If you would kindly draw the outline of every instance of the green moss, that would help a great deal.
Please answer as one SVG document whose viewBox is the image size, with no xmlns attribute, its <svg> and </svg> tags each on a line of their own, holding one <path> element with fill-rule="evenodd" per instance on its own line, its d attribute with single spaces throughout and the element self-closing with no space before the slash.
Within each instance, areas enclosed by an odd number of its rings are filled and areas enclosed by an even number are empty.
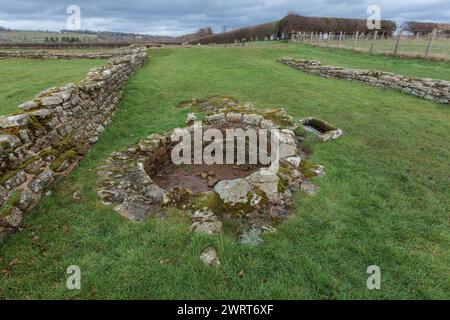
<svg viewBox="0 0 450 320">
<path fill-rule="evenodd" d="M 281 193 L 285 192 L 288 186 L 287 182 L 282 178 L 280 177 L 278 184 L 278 192 Z"/>
<path fill-rule="evenodd" d="M 317 169 L 318 164 L 316 164 L 306 161 L 302 161 L 300 165 L 300 170 L 304 177 L 308 179 L 316 177 L 317 175 L 315 172 L 316 167 Z"/>
<path fill-rule="evenodd" d="M 10 135 L 13 135 L 18 137 L 19 135 L 19 131 L 22 129 L 19 127 L 12 127 L 8 128 L 4 128 L 1 130 L 1 134 L 2 133 Z M 8 147 L 5 148 L 9 148 L 9 145 Z M 3 145 L 2 146 L 3 148 Z"/>
<path fill-rule="evenodd" d="M 39 160 L 40 158 L 40 156 L 36 155 L 32 157 L 27 160 L 18 167 L 18 169 L 24 169 L 34 162 Z"/>
<path fill-rule="evenodd" d="M 33 130 L 34 131 L 45 131 L 45 128 L 38 118 L 36 116 L 30 115 L 29 118 L 28 124 L 29 128 Z"/>
<path fill-rule="evenodd" d="M 75 146 L 74 142 L 75 140 L 73 135 L 72 133 L 67 135 L 56 144 L 53 147 L 61 152 L 64 152 L 71 149 Z"/>
<path fill-rule="evenodd" d="M 261 114 L 266 119 L 272 121 L 272 122 L 280 127 L 289 127 L 293 125 L 293 122 L 291 117 L 285 114 L 285 112 L 281 109 L 278 109 L 274 110 L 264 110 L 258 113 Z"/>
<path fill-rule="evenodd" d="M 175 187 L 168 195 L 168 197 L 170 200 L 168 205 L 171 206 L 175 207 L 182 210 L 189 209 L 191 209 L 195 207 L 195 200 L 194 202 L 195 195 L 192 194 L 189 190 L 182 188 Z"/>
<path fill-rule="evenodd" d="M 302 126 L 298 126 L 294 131 L 295 135 L 301 137 L 305 137 L 307 134 L 307 130 Z"/>
<path fill-rule="evenodd" d="M 21 199 L 22 191 L 23 190 L 16 190 L 10 193 L 7 203 L 0 207 L 0 218 L 6 217 L 12 213 L 13 208 L 19 205 Z"/>
<path fill-rule="evenodd" d="M 17 206 L 20 202 L 22 193 L 22 190 L 14 190 L 10 195 L 7 202 L 7 205 L 13 206 Z"/>
<path fill-rule="evenodd" d="M 254 210 L 254 208 L 250 206 L 250 200 L 253 196 L 251 192 L 247 195 L 248 201 L 244 204 L 239 203 L 233 206 L 225 203 L 222 200 L 215 192 L 213 192 L 205 196 L 199 198 L 196 203 L 196 207 L 200 209 L 206 207 L 208 208 L 216 214 L 221 215 L 225 213 L 235 216 L 241 215 L 242 213 L 246 213 L 250 212 Z"/>
<path fill-rule="evenodd" d="M 77 152 L 73 150 L 70 150 L 64 153 L 54 161 L 51 164 L 49 168 L 53 171 L 57 172 L 61 167 L 64 163 L 66 161 L 70 161 L 79 155 L 78 154 Z"/>
<path fill-rule="evenodd" d="M 5 217 L 11 214 L 13 209 L 13 207 L 7 204 L 6 204 L 0 207 L 0 219 Z"/>
<path fill-rule="evenodd" d="M 2 185 L 17 174 L 17 173 L 21 171 L 22 170 L 16 169 L 5 173 L 1 178 L 0 176 L 0 185 Z"/>
<path fill-rule="evenodd" d="M 49 147 L 43 150 L 39 153 L 39 156 L 44 159 L 45 158 L 49 156 L 55 156 L 55 157 L 59 156 L 60 152 L 59 151 L 52 148 L 53 147 Z"/>
</svg>

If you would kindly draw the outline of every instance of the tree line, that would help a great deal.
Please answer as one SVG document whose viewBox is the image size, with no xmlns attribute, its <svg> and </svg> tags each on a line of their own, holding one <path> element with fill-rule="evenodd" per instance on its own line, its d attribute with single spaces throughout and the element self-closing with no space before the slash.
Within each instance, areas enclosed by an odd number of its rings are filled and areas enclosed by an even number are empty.
<svg viewBox="0 0 450 320">
<path fill-rule="evenodd" d="M 282 33 L 289 34 L 293 31 L 302 32 L 320 32 L 324 33 L 333 32 L 338 32 L 353 33 L 357 31 L 361 33 L 367 33 L 372 31 L 368 29 L 366 19 L 331 18 L 327 17 L 311 17 L 299 15 L 300 14 L 291 13 L 282 19 L 279 23 L 277 32 L 280 36 Z M 397 27 L 396 23 L 394 21 L 386 20 L 381 20 L 379 32 L 391 35 L 396 31 Z"/>
<path fill-rule="evenodd" d="M 450 24 L 442 23 L 416 22 L 418 21 L 406 21 L 402 26 L 403 30 L 407 32 L 409 32 L 415 35 L 423 35 L 427 34 L 431 32 L 435 29 L 437 29 L 446 34 L 450 35 Z"/>
<path fill-rule="evenodd" d="M 226 32 L 211 35 L 195 40 L 195 43 L 199 43 L 203 44 L 214 43 L 220 44 L 227 43 L 232 43 L 236 41 L 267 40 L 271 38 L 289 38 L 293 32 L 307 32 L 338 33 L 342 31 L 348 33 L 353 33 L 357 31 L 361 33 L 368 33 L 372 31 L 367 28 L 367 20 L 363 19 L 332 18 L 322 17 L 310 17 L 292 13 L 278 21 L 271 22 L 254 26 L 242 28 Z M 396 22 L 382 19 L 380 32 L 384 33 L 389 36 L 393 35 L 397 28 Z"/>
<path fill-rule="evenodd" d="M 78 37 L 68 36 L 56 37 L 50 36 L 52 37 L 45 37 L 45 43 L 55 43 L 59 42 L 66 43 L 74 43 L 81 42 L 81 41 Z"/>
</svg>

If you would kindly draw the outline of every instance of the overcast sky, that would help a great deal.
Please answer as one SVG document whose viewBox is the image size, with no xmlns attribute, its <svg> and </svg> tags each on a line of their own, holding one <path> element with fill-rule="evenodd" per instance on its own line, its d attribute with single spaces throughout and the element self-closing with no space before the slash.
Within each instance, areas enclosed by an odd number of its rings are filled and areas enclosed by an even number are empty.
<svg viewBox="0 0 450 320">
<path fill-rule="evenodd" d="M 276 20 L 281 18 L 292 11 L 306 15 L 339 17 L 368 18 L 366 11 L 369 5 L 378 5 L 381 9 L 381 19 L 390 19 L 400 22 L 407 20 L 416 20 L 450 22 L 450 0 L 304 0 L 121 0 L 107 1 L 81 0 L 0 0 L 0 26 L 14 29 L 43 30 L 59 31 L 66 28 L 67 15 L 66 10 L 69 5 L 78 5 L 81 10 L 81 28 L 91 30 L 132 32 L 159 35 L 180 35 L 196 31 L 201 26 L 211 26 L 215 32 L 219 32 L 226 28 L 237 28 Z"/>
</svg>

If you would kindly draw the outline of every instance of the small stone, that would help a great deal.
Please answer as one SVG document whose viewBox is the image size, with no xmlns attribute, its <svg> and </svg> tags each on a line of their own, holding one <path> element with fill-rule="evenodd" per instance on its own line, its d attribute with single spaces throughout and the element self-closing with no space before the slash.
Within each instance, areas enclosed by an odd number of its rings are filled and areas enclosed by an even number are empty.
<svg viewBox="0 0 450 320">
<path fill-rule="evenodd" d="M 198 233 L 215 234 L 220 234 L 222 231 L 222 222 L 220 221 L 201 221 L 199 222 L 194 222 L 191 226 L 190 228 L 192 232 Z"/>
<path fill-rule="evenodd" d="M 261 115 L 253 114 L 247 115 L 249 114 L 244 114 L 243 117 L 243 122 L 249 125 L 258 126 L 263 118 Z"/>
<path fill-rule="evenodd" d="M 203 172 L 201 174 L 200 172 L 200 177 L 203 179 L 207 179 L 208 175 L 207 173 Z"/>
<path fill-rule="evenodd" d="M 238 203 L 242 203 L 244 204 L 248 202 L 248 198 L 247 196 L 251 189 L 250 185 L 246 180 L 242 179 L 237 179 L 233 180 L 223 180 L 219 182 L 215 185 L 214 190 L 225 203 L 229 204 L 234 205 Z"/>
<path fill-rule="evenodd" d="M 250 205 L 253 207 L 257 206 L 261 203 L 262 199 L 262 197 L 256 194 L 253 194 L 251 199 L 250 201 Z"/>
<path fill-rule="evenodd" d="M 247 181 L 253 186 L 258 188 L 265 193 L 268 199 L 272 201 L 276 200 L 278 195 L 278 188 L 279 178 L 276 174 L 269 170 L 265 169 L 261 169 L 253 173 L 247 177 Z"/>
<path fill-rule="evenodd" d="M 33 116 L 34 116 L 39 119 L 45 119 L 51 116 L 51 111 L 47 109 L 40 109 L 35 111 L 34 111 L 29 114 Z"/>
<path fill-rule="evenodd" d="M 167 265 L 171 263 L 172 262 L 171 259 L 162 259 L 164 260 L 160 260 L 159 264 L 160 262 L 160 265 L 164 266 L 162 265 Z"/>
<path fill-rule="evenodd" d="M 81 196 L 80 192 L 77 191 L 73 194 L 72 198 L 75 203 L 79 203 L 81 200 Z"/>
<path fill-rule="evenodd" d="M 140 222 L 144 220 L 150 216 L 158 211 L 159 207 L 148 203 L 144 197 L 136 196 L 132 196 L 127 198 L 126 198 L 122 204 L 114 208 L 117 212 L 126 218 L 133 221 Z"/>
<path fill-rule="evenodd" d="M 200 260 L 204 263 L 209 266 L 217 267 L 221 265 L 220 261 L 218 257 L 218 252 L 216 248 L 211 246 L 202 251 L 202 252 L 200 256 Z"/>
<path fill-rule="evenodd" d="M 0 145 L 1 145 L 7 148 L 15 148 L 21 144 L 21 140 L 17 137 L 13 135 L 5 134 L 0 134 Z"/>
<path fill-rule="evenodd" d="M 28 189 L 23 189 L 21 193 L 21 197 L 20 201 L 18 205 L 18 208 L 25 212 L 25 210 L 29 208 L 34 202 L 36 199 L 35 195 Z"/>
<path fill-rule="evenodd" d="M 223 113 L 219 113 L 221 114 L 217 114 L 211 115 L 206 117 L 206 121 L 210 123 L 221 123 L 225 121 L 225 114 Z"/>
<path fill-rule="evenodd" d="M 197 220 L 199 219 L 204 221 L 207 220 L 211 219 L 214 215 L 214 213 L 210 210 L 207 208 L 203 208 L 203 209 L 195 211 L 191 216 L 191 218 Z"/>
<path fill-rule="evenodd" d="M 188 113 L 186 120 L 186 125 L 192 125 L 196 120 L 197 122 L 197 117 L 195 113 Z"/>
<path fill-rule="evenodd" d="M 6 116 L 1 116 L 0 119 L 0 128 L 20 127 L 24 127 L 28 124 L 29 116 L 26 114 L 18 114 L 20 115 Z"/>
<path fill-rule="evenodd" d="M 220 180 L 213 178 L 209 177 L 208 180 L 208 184 L 207 184 L 209 188 L 213 188 L 218 182 Z"/>
<path fill-rule="evenodd" d="M 320 188 L 316 185 L 311 182 L 306 180 L 301 185 L 301 190 L 307 194 L 307 195 L 311 196 L 315 196 L 318 191 Z"/>
<path fill-rule="evenodd" d="M 285 159 L 287 160 L 286 161 L 290 164 L 296 168 L 299 168 L 301 162 L 301 158 L 299 157 L 289 157 Z"/>
<path fill-rule="evenodd" d="M 57 96 L 48 96 L 50 97 L 45 97 L 41 99 L 41 101 L 42 105 L 47 107 L 48 106 L 53 106 L 61 104 L 63 101 L 64 100 Z"/>
<path fill-rule="evenodd" d="M 28 101 L 18 106 L 18 108 L 24 111 L 28 111 L 34 109 L 38 107 L 38 104 L 36 102 L 32 101 Z"/>
<path fill-rule="evenodd" d="M 0 206 L 2 206 L 8 199 L 9 191 L 3 187 L 1 185 L 0 188 Z"/>
<path fill-rule="evenodd" d="M 31 191 L 35 193 L 39 193 L 43 191 L 51 182 L 53 179 L 53 172 L 48 170 L 43 172 L 37 176 L 29 183 L 28 187 Z"/>
<path fill-rule="evenodd" d="M 145 197 L 150 201 L 155 204 L 161 204 L 163 201 L 165 193 L 163 189 L 158 186 L 154 184 L 151 184 L 151 185 L 147 187 L 145 193 Z"/>
<path fill-rule="evenodd" d="M 10 190 L 14 189 L 22 184 L 26 181 L 26 175 L 24 171 L 19 171 L 18 173 L 13 176 L 8 180 L 4 183 L 4 187 L 6 187 L 6 189 Z"/>
<path fill-rule="evenodd" d="M 23 213 L 17 208 L 13 208 L 12 211 L 12 213 L 4 219 L 5 223 L 9 226 L 7 227 L 16 228 L 20 225 L 23 218 Z"/>
<path fill-rule="evenodd" d="M 226 116 L 226 120 L 229 122 L 241 122 L 242 118 L 242 114 L 241 113 L 229 112 Z"/>
</svg>

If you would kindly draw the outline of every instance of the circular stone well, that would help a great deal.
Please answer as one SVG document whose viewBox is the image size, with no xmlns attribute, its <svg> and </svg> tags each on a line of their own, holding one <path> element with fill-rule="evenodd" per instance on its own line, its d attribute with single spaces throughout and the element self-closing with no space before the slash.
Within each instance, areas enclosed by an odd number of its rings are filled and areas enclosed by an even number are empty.
<svg viewBox="0 0 450 320">
<path fill-rule="evenodd" d="M 194 131 L 199 127 L 194 112 L 188 115 L 186 128 L 177 128 L 165 134 L 153 134 L 126 150 L 114 153 L 107 159 L 99 172 L 98 194 L 105 205 L 112 205 L 119 214 L 133 221 L 142 221 L 151 216 L 164 214 L 167 208 L 174 207 L 186 212 L 192 220 L 191 229 L 196 232 L 217 233 L 222 232 L 222 223 L 228 220 L 233 220 L 239 224 L 240 231 L 255 229 L 262 231 L 272 230 L 277 222 L 288 217 L 292 204 L 292 194 L 305 186 L 304 191 L 318 190 L 305 176 L 310 178 L 319 173 L 323 173 L 323 167 L 316 165 L 303 166 L 301 159 L 302 155 L 299 143 L 302 139 L 304 132 L 283 109 L 256 109 L 250 104 L 242 105 L 232 98 L 222 97 L 213 97 L 206 100 L 181 103 L 181 107 L 206 114 L 201 127 L 203 131 L 214 128 L 225 134 L 225 129 L 279 129 L 279 167 L 271 168 L 262 165 L 212 164 L 187 164 L 175 165 L 171 158 L 172 151 L 179 143 L 178 139 L 172 141 L 181 131 L 188 132 L 194 137 Z M 195 159 L 192 152 L 189 159 Z"/>
</svg>

